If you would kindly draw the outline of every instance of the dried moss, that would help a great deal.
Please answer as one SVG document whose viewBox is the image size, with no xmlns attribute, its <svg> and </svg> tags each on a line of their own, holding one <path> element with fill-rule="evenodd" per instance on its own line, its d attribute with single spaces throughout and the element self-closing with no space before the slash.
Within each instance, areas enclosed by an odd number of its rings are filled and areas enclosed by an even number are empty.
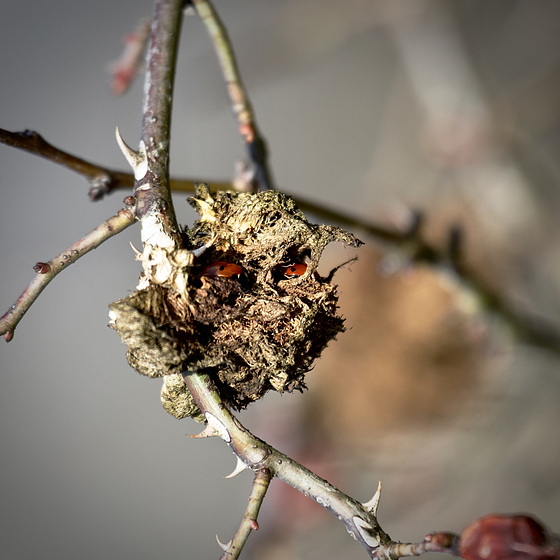
<svg viewBox="0 0 560 560">
<path fill-rule="evenodd" d="M 211 195 L 202 185 L 190 202 L 201 216 L 193 227 L 184 231 L 184 245 L 189 251 L 207 244 L 207 250 L 196 258 L 188 251 L 146 247 L 141 259 L 144 266 L 143 289 L 111 305 L 112 324 L 128 347 L 127 360 L 139 373 L 153 377 L 164 377 L 162 400 L 165 410 L 179 418 L 190 416 L 201 419 L 180 374 L 185 371 L 205 372 L 211 375 L 224 401 L 238 410 L 260 398 L 269 390 L 284 391 L 302 390 L 305 386 L 304 377 L 329 341 L 344 329 L 343 320 L 337 313 L 337 288 L 316 272 L 325 245 L 335 241 L 356 247 L 361 243 L 352 235 L 337 227 L 310 224 L 290 197 L 277 192 L 247 193 L 222 192 Z M 218 261 L 234 263 L 243 268 L 241 278 L 204 274 L 207 267 Z M 308 268 L 302 276 L 288 277 L 283 273 L 288 265 L 305 262 Z"/>
</svg>

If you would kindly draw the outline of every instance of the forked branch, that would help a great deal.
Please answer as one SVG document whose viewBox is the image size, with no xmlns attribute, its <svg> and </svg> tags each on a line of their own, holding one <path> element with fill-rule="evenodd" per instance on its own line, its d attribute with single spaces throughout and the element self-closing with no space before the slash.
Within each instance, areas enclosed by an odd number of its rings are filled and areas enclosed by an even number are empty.
<svg viewBox="0 0 560 560">
<path fill-rule="evenodd" d="M 350 534 L 364 546 L 372 558 L 381 550 L 386 550 L 389 545 L 393 544 L 390 538 L 379 525 L 376 518 L 379 494 L 370 502 L 363 504 L 355 500 L 289 457 L 278 451 L 249 432 L 226 408 L 208 375 L 185 372 L 183 376 L 186 384 L 200 410 L 205 414 L 212 435 L 216 435 L 222 438 L 246 466 L 256 471 L 266 469 L 273 475 L 314 500 L 338 518 L 346 527 Z"/>
</svg>

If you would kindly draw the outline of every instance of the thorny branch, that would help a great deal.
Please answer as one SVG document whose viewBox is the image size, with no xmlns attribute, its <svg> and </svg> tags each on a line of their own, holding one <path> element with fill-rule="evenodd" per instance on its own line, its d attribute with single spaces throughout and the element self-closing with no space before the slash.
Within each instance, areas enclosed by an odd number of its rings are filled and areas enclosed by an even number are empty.
<svg viewBox="0 0 560 560">
<path fill-rule="evenodd" d="M 377 523 L 376 514 L 380 496 L 380 488 L 369 503 L 363 504 L 348 496 L 295 461 L 254 436 L 227 410 L 208 375 L 186 372 L 183 376 L 186 384 L 199 408 L 204 412 L 208 422 L 208 427 L 201 437 L 220 436 L 247 467 L 256 470 L 267 468 L 271 474 L 314 500 L 338 518 L 346 527 L 349 533 L 364 546 L 372 558 L 376 556 L 380 550 L 387 550 L 392 541 Z"/>
<path fill-rule="evenodd" d="M 272 476 L 268 469 L 258 469 L 255 473 L 253 484 L 247 507 L 242 521 L 239 528 L 234 537 L 229 543 L 221 545 L 225 551 L 220 560 L 234 560 L 238 558 L 252 530 L 258 530 L 259 526 L 257 520 L 259 511 L 269 486 Z M 239 471 L 235 470 L 230 477 L 235 475 Z"/>
<path fill-rule="evenodd" d="M 148 238 L 143 235 L 143 242 L 150 241 L 151 232 L 144 225 L 153 219 L 162 220 L 161 226 L 163 233 L 171 237 L 175 244 L 181 243 L 169 187 L 169 150 L 172 97 L 177 51 L 181 26 L 183 1 L 179 0 L 167 1 L 158 0 L 155 5 L 148 51 L 145 81 L 142 129 L 140 144 L 140 156 L 136 163 L 135 171 L 136 183 L 134 189 L 134 196 L 136 200 L 136 218 L 142 221 L 143 232 L 148 231 Z"/>
<path fill-rule="evenodd" d="M 150 247 L 180 247 L 178 229 L 172 209 L 168 178 L 168 152 L 172 77 L 178 40 L 181 1 L 176 0 L 157 0 L 152 23 L 152 29 L 148 51 L 148 71 L 146 80 L 142 134 L 139 152 L 134 152 L 121 143 L 121 147 L 134 170 L 136 179 L 135 193 L 137 204 L 144 200 L 144 205 L 135 213 L 142 223 L 144 251 L 151 251 Z M 185 381 L 196 403 L 205 416 L 210 428 L 223 438 L 246 465 L 256 470 L 267 469 L 270 473 L 312 497 L 343 521 L 352 535 L 366 547 L 370 554 L 381 546 L 392 542 L 378 525 L 375 516 L 378 498 L 370 510 L 358 502 L 347 496 L 322 479 L 252 435 L 233 417 L 222 401 L 208 375 L 191 372 L 186 372 Z M 236 544 L 242 545 L 241 535 Z M 152 84 L 155 79 L 163 83 Z"/>
</svg>

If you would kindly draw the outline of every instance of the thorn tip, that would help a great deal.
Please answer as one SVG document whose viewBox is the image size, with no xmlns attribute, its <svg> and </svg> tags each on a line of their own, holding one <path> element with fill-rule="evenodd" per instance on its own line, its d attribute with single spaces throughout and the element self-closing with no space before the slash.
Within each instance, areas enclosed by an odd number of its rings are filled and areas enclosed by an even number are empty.
<svg viewBox="0 0 560 560">
<path fill-rule="evenodd" d="M 246 464 L 238 457 L 237 456 L 237 461 L 236 465 L 234 469 L 229 475 L 225 476 L 226 479 L 230 479 L 234 477 L 244 470 L 248 468 Z"/>
</svg>

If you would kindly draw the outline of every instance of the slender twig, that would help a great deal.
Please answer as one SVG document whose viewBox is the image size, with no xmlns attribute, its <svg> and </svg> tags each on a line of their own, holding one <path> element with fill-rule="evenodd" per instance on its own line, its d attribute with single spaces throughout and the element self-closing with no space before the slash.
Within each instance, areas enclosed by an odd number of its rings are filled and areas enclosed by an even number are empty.
<svg viewBox="0 0 560 560">
<path fill-rule="evenodd" d="M 54 258 L 47 262 L 39 262 L 33 267 L 37 274 L 15 303 L 0 319 L 0 335 L 4 335 L 5 340 L 9 342 L 13 337 L 15 328 L 22 318 L 39 295 L 52 280 L 57 275 L 84 255 L 97 247 L 110 238 L 124 230 L 135 222 L 134 214 L 130 209 L 125 208 L 106 221 Z"/>
<path fill-rule="evenodd" d="M 135 183 L 134 175 L 128 172 L 113 170 L 76 156 L 49 143 L 37 132 L 29 130 L 21 132 L 12 132 L 0 128 L 0 143 L 20 149 L 31 154 L 36 155 L 63 166 L 83 176 L 90 181 L 91 186 L 88 194 L 91 201 L 99 200 L 116 190 L 132 189 Z M 170 187 L 172 191 L 185 192 L 194 192 L 196 181 L 189 179 L 178 179 L 170 178 Z M 232 189 L 232 184 L 228 182 L 213 181 L 208 184 L 211 192 Z"/>
<path fill-rule="evenodd" d="M 251 532 L 258 529 L 257 517 L 271 480 L 272 476 L 268 469 L 258 469 L 255 473 L 252 489 L 245 512 L 243 519 L 233 539 L 225 548 L 224 553 L 219 560 L 236 560 L 239 556 Z"/>
<path fill-rule="evenodd" d="M 42 157 L 61 165 L 86 177 L 90 182 L 91 186 L 89 194 L 91 200 L 96 200 L 118 188 L 129 188 L 133 186 L 135 180 L 131 174 L 113 170 L 95 164 L 73 155 L 54 146 L 45 140 L 41 135 L 34 131 L 28 130 L 21 132 L 11 132 L 0 128 L 0 142 Z"/>
<path fill-rule="evenodd" d="M 238 122 L 240 134 L 247 148 L 249 157 L 255 167 L 257 185 L 262 190 L 274 189 L 271 171 L 268 164 L 268 156 L 266 143 L 257 126 L 255 116 L 246 90 L 241 79 L 233 48 L 226 29 L 213 6 L 209 0 L 192 0 L 193 5 L 206 27 L 214 46 L 222 71 L 233 112 Z"/>
<path fill-rule="evenodd" d="M 448 554 L 454 556 L 460 556 L 459 547 L 459 535 L 452 533 L 443 532 L 439 533 L 429 533 L 421 543 L 393 543 L 379 548 L 374 557 L 380 560 L 396 560 L 403 557 L 419 556 L 426 553 L 432 552 Z"/>
<path fill-rule="evenodd" d="M 123 40 L 124 44 L 124 49 L 119 59 L 112 64 L 111 72 L 112 78 L 112 91 L 117 95 L 121 95 L 127 91 L 131 85 L 141 65 L 141 59 L 147 43 L 151 26 L 151 22 L 149 18 L 144 18 L 136 27 L 132 32 L 126 34 Z"/>
</svg>

